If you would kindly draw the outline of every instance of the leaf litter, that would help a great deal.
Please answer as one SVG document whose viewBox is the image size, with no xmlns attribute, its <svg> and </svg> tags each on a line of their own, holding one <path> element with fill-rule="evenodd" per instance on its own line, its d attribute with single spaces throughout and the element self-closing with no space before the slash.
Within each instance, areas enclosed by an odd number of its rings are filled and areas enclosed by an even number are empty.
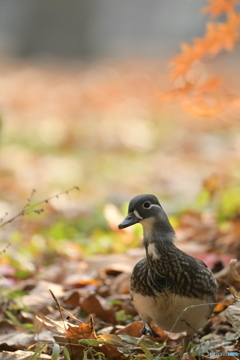
<svg viewBox="0 0 240 360">
<path fill-rule="evenodd" d="M 164 83 L 159 71 L 159 64 L 135 62 L 78 70 L 29 66 L 1 61 L 1 69 L 5 76 L 0 78 L 0 93 L 3 106 L 7 109 L 8 135 L 11 140 L 2 151 L 1 193 L 10 199 L 14 187 L 15 197 L 25 195 L 34 177 L 38 178 L 43 190 L 48 190 L 50 182 L 59 188 L 59 180 L 68 183 L 77 180 L 84 184 L 84 191 L 71 206 L 64 201 L 46 201 L 48 216 L 44 217 L 41 206 L 34 211 L 40 218 L 39 222 L 20 220 L 11 241 L 20 244 L 11 250 L 10 242 L 4 245 L 1 256 L 11 251 L 11 265 L 8 258 L 2 256 L 4 262 L 0 269 L 2 290 L 0 317 L 0 359 L 54 359 L 58 357 L 70 360 L 85 359 L 159 359 L 174 360 L 185 334 L 170 334 L 152 325 L 160 337 L 156 339 L 147 338 L 141 345 L 136 344 L 140 335 L 141 323 L 129 297 L 129 281 L 132 267 L 145 254 L 140 249 L 127 250 L 134 244 L 140 245 L 139 234 L 128 228 L 120 234 L 117 228 L 121 215 L 117 206 L 109 201 L 102 212 L 114 237 L 109 243 L 109 252 L 120 251 L 116 244 L 123 244 L 124 255 L 102 254 L 89 259 L 85 253 L 99 237 L 98 228 L 84 238 L 85 247 L 72 241 L 53 243 L 37 231 L 56 221 L 56 213 L 61 212 L 70 220 L 71 216 L 81 217 L 82 222 L 94 216 L 89 202 L 92 197 L 102 197 L 116 191 L 129 193 L 146 188 L 160 189 L 165 194 L 186 193 L 200 183 L 199 172 L 208 173 L 215 167 L 220 175 L 214 174 L 204 181 L 201 195 L 196 207 L 201 209 L 202 202 L 215 209 L 216 216 L 209 212 L 190 210 L 178 216 L 177 234 L 179 247 L 204 261 L 214 270 L 219 286 L 219 292 L 214 315 L 193 339 L 192 352 L 188 359 L 229 359 L 240 353 L 239 331 L 239 263 L 228 261 L 233 257 L 240 260 L 239 236 L 240 232 L 239 211 L 239 192 L 227 193 L 223 175 L 239 165 L 239 136 L 235 130 L 229 133 L 228 124 L 237 126 L 237 121 L 228 117 L 222 121 L 218 119 L 226 105 L 237 103 L 235 97 L 221 89 L 222 79 L 214 76 L 207 78 L 204 70 L 200 81 L 192 81 L 197 72 L 188 75 L 194 62 L 209 53 L 217 52 L 224 48 L 231 49 L 235 40 L 226 34 L 227 26 L 235 19 L 231 17 L 235 1 L 209 1 L 212 5 L 204 9 L 216 17 L 224 11 L 229 15 L 226 23 L 211 24 L 206 29 L 205 39 L 195 39 L 192 46 L 182 45 L 182 54 L 173 59 L 172 77 L 185 76 L 186 80 L 170 91 L 163 93 L 168 100 L 178 98 L 185 111 L 196 116 L 202 116 L 201 121 L 193 121 L 193 117 L 183 117 L 179 110 L 167 110 L 167 115 L 159 109 L 159 98 L 152 95 L 158 93 Z M 80 143 L 103 156 L 98 159 L 99 164 L 109 151 L 114 152 L 113 162 L 119 165 L 113 181 L 107 171 L 100 179 L 98 163 L 82 152 L 83 164 L 79 165 L 79 155 L 76 151 Z M 222 140 L 211 133 L 203 133 L 209 126 L 209 117 L 213 117 L 210 127 L 227 130 L 231 146 L 231 152 L 219 142 L 217 156 L 212 150 L 212 142 Z M 140 155 L 141 163 L 135 157 L 135 178 L 125 179 L 126 162 L 130 153 Z M 21 258 L 22 243 L 33 251 L 34 261 L 28 259 L 28 253 Z M 26 205 L 16 218 L 26 214 L 35 191 L 33 191 Z M 160 162 L 165 169 L 160 175 L 150 169 L 157 168 Z M 142 179 L 142 160 L 147 164 L 145 177 L 148 181 Z M 64 238 L 64 228 L 51 230 Z M 20 239 L 24 227 L 28 229 L 26 239 Z M 7 213 L 0 223 L 10 224 Z M 157 114 L 160 127 L 156 127 L 153 114 Z M 9 239 L 9 232 L 4 227 L 3 238 Z M 25 128 L 24 137 L 18 139 L 24 123 Z M 108 157 L 106 169 L 112 168 L 113 164 Z M 163 132 L 162 117 L 168 118 Z M 178 119 L 169 126 L 171 116 Z M 237 72 L 230 67 L 235 80 Z M 192 137 L 192 129 L 200 136 Z M 36 118 L 38 122 L 38 135 L 35 128 Z M 40 252 L 47 246 L 49 253 Z M 224 32 L 224 37 L 218 37 L 219 32 Z M 54 98 L 49 96 L 55 88 Z M 0 204 L 8 208 L 6 201 Z M 169 138 L 173 139 L 169 149 Z M 181 178 L 183 164 L 185 171 Z M 138 130 L 138 140 L 134 135 Z M 126 150 L 128 155 L 122 160 Z M 106 182 L 110 188 L 106 192 Z M 232 354 L 225 357 L 222 353 Z"/>
<path fill-rule="evenodd" d="M 0 328 L 0 347 L 2 359 L 7 359 L 14 355 L 19 359 L 25 359 L 29 350 L 29 358 L 36 356 L 43 359 L 58 354 L 69 354 L 71 359 L 102 358 L 110 359 L 137 358 L 143 352 L 147 358 L 151 356 L 174 357 L 181 348 L 181 342 L 185 335 L 184 333 L 176 334 L 168 333 L 152 324 L 155 332 L 159 334 L 159 338 L 147 338 L 141 346 L 137 342 L 141 335 L 142 324 L 131 302 L 129 291 L 129 282 L 132 268 L 137 261 L 144 256 L 144 252 L 136 249 L 122 254 L 98 255 L 91 258 L 66 258 L 42 269 L 36 278 L 34 271 L 29 278 L 16 282 L 11 288 L 11 293 L 7 287 L 5 293 L 7 297 L 2 299 L 2 304 Z M 193 249 L 196 256 L 207 262 L 209 266 L 216 268 L 215 275 L 219 285 L 218 303 L 215 308 L 213 317 L 209 320 L 205 327 L 198 332 L 193 341 L 191 357 L 199 356 L 213 352 L 218 353 L 239 351 L 238 333 L 239 327 L 240 262 L 236 259 L 228 263 L 230 254 L 222 256 L 222 263 L 214 245 L 223 233 L 213 218 L 189 210 L 180 216 L 177 231 L 179 235 L 179 241 L 178 246 L 183 249 L 189 241 L 194 238 L 195 242 L 204 245 L 204 253 L 198 253 L 199 247 Z M 109 219 L 112 232 L 118 232 L 114 218 L 120 216 L 114 207 Z M 14 273 L 8 271 L 5 275 L 14 277 Z M 126 231 L 127 238 L 134 236 Z M 216 255 L 209 258 L 211 254 Z"/>
<path fill-rule="evenodd" d="M 22 280 L 15 278 L 14 272 L 5 269 L 5 276 L 10 277 L 15 281 L 10 288 L 5 287 L 1 301 L 0 348 L 3 360 L 16 353 L 16 358 L 24 359 L 28 350 L 32 357 L 42 358 L 46 355 L 55 356 L 59 352 L 59 356 L 69 356 L 72 360 L 102 357 L 108 359 L 138 358 L 143 353 L 148 356 L 174 357 L 181 349 L 181 342 L 185 334 L 170 334 L 152 324 L 155 332 L 159 334 L 159 338 L 148 338 L 140 346 L 137 342 L 141 335 L 140 331 L 142 326 L 138 315 L 131 302 L 129 284 L 132 268 L 137 261 L 144 256 L 144 252 L 136 249 L 123 254 L 97 255 L 91 258 L 77 257 L 64 257 L 41 269 L 36 274 L 35 270 Z M 219 285 L 219 292 L 214 314 L 204 328 L 200 330 L 193 340 L 191 358 L 205 354 L 207 359 L 211 352 L 219 353 L 239 351 L 238 333 L 239 325 L 240 262 L 236 259 L 229 262 L 231 247 L 228 254 L 218 256 L 220 245 L 225 249 L 226 241 L 221 244 L 221 237 L 230 236 L 232 227 L 228 227 L 228 232 L 220 228 L 214 217 L 189 211 L 180 215 L 177 230 L 178 235 L 178 246 L 182 249 L 194 238 L 196 247 L 192 248 L 193 254 L 205 261 L 210 267 L 215 268 L 215 276 Z M 108 208 L 106 215 L 109 220 L 112 233 L 118 234 L 118 228 L 114 225 L 119 217 L 118 210 L 113 206 Z M 128 244 L 134 233 L 125 232 L 122 239 Z M 204 246 L 204 251 L 199 253 L 198 243 Z M 23 216 L 20 211 L 17 217 Z"/>
<path fill-rule="evenodd" d="M 0 321 L 0 348 L 2 352 L 2 359 L 6 359 L 18 351 L 16 358 L 25 360 L 27 349 L 31 352 L 33 344 L 48 344 L 39 355 L 41 359 L 45 353 L 51 355 L 52 347 L 55 342 L 59 344 L 62 352 L 65 347 L 70 355 L 71 359 L 82 359 L 89 354 L 93 358 L 98 358 L 99 354 L 107 359 L 116 359 L 131 358 L 147 351 L 146 346 L 152 354 L 164 356 L 174 356 L 175 350 L 179 348 L 185 334 L 169 334 L 153 325 L 154 329 L 159 335 L 159 339 L 150 338 L 141 346 L 137 345 L 137 340 L 141 336 L 140 331 L 143 324 L 138 320 L 138 316 L 131 303 L 129 292 L 129 281 L 130 275 L 129 271 L 125 272 L 125 263 L 132 264 L 136 261 L 126 254 L 121 271 L 120 265 L 124 255 L 119 256 L 120 260 L 116 270 L 114 259 L 109 255 L 109 263 L 106 267 L 99 268 L 96 255 L 97 272 L 88 281 L 80 279 L 85 276 L 83 271 L 79 278 L 79 282 L 70 285 L 64 281 L 60 284 L 48 282 L 47 279 L 33 279 L 30 291 L 23 298 L 22 308 L 12 311 L 19 322 L 23 321 L 23 325 L 27 320 L 35 324 L 34 333 L 30 334 L 11 319 Z M 207 353 L 214 348 L 216 352 L 221 348 L 223 352 L 230 349 L 239 349 L 237 334 L 239 327 L 239 307 L 237 295 L 232 296 L 224 289 L 224 293 L 219 295 L 218 302 L 228 304 L 220 309 L 216 306 L 214 315 L 196 337 L 194 347 L 198 349 L 198 353 L 202 352 Z M 231 278 L 235 286 L 236 292 L 240 290 L 237 269 L 239 263 L 231 262 L 228 267 L 227 282 L 229 288 Z M 124 275 L 128 282 L 128 288 L 122 288 L 117 294 L 113 284 Z M 25 280 L 16 287 L 22 290 L 28 286 Z M 31 320 L 24 318 L 24 314 L 26 310 L 33 315 Z M 196 340 L 203 339 L 210 335 L 208 342 L 202 340 L 203 344 L 197 344 Z M 123 309 L 122 319 L 116 320 L 116 314 Z M 86 272 L 88 272 L 88 261 L 84 259 Z M 89 264 L 93 268 L 93 258 Z M 66 263 L 63 271 L 68 271 Z M 61 315 L 58 311 L 61 303 Z M 49 291 L 49 288 L 54 295 L 54 299 Z M 222 279 L 216 273 L 216 278 Z M 68 270 L 73 270 L 71 265 Z M 228 338 L 233 339 L 226 342 Z M 57 300 L 57 310 L 55 298 Z"/>
</svg>

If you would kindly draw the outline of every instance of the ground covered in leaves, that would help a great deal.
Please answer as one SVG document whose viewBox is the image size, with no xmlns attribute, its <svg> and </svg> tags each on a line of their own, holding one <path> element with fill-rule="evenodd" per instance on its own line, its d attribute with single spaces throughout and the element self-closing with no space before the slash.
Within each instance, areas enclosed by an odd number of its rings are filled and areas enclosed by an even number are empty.
<svg viewBox="0 0 240 360">
<path fill-rule="evenodd" d="M 132 269 L 135 263 L 144 256 L 143 250 L 138 248 L 129 249 L 123 254 L 98 254 L 87 259 L 81 255 L 81 245 L 68 242 L 63 245 L 69 247 L 68 252 L 63 249 L 55 249 L 55 254 L 49 249 L 42 252 L 34 249 L 38 258 L 30 260 L 35 267 L 27 271 L 13 266 L 14 260 L 1 266 L 1 299 L 0 346 L 2 359 L 57 359 L 60 355 L 67 359 L 139 359 L 143 357 L 150 359 L 177 359 L 181 351 L 181 342 L 186 334 L 167 333 L 155 326 L 155 330 L 159 335 L 159 339 L 149 338 L 139 345 L 137 341 L 141 335 L 140 330 L 142 326 L 138 315 L 132 305 L 129 293 L 129 281 Z M 177 233 L 177 246 L 203 260 L 213 269 L 219 286 L 219 292 L 214 314 L 206 325 L 194 338 L 191 350 L 191 359 L 198 358 L 212 359 L 226 353 L 238 356 L 240 349 L 237 332 L 239 325 L 239 302 L 237 294 L 240 290 L 240 263 L 236 261 L 229 266 L 229 262 L 233 255 L 239 255 L 239 238 L 236 232 L 238 220 L 226 229 L 219 227 L 214 216 L 187 211 L 181 214 L 178 220 Z M 133 242 L 136 236 L 140 242 L 140 236 L 134 233 L 133 229 L 121 231 L 117 230 L 117 224 L 122 214 L 112 203 L 106 212 L 110 232 L 115 235 L 115 242 L 120 240 L 126 244 Z M 21 214 L 20 222 L 28 226 Z M 5 253 L 12 250 L 6 248 Z M 1 253 L 3 258 L 8 255 Z M 190 245 L 194 239 L 194 246 Z"/>
<path fill-rule="evenodd" d="M 2 138 L 0 198 L 1 222 L 1 263 L 0 358 L 8 360 L 23 359 L 56 359 L 60 357 L 67 359 L 176 359 L 180 351 L 184 334 L 169 334 L 156 327 L 159 339 L 147 339 L 139 346 L 141 323 L 138 315 L 132 306 L 129 293 L 129 280 L 134 264 L 145 255 L 141 247 L 141 226 L 119 231 L 117 226 L 126 213 L 127 200 L 139 193 L 155 193 L 159 198 L 177 232 L 177 247 L 201 259 L 214 271 L 219 285 L 218 303 L 213 316 L 193 340 L 191 359 L 213 359 L 230 352 L 237 358 L 240 351 L 238 336 L 239 320 L 235 315 L 238 311 L 240 263 L 229 265 L 230 258 L 240 259 L 240 214 L 239 166 L 240 154 L 239 119 L 230 117 L 199 120 L 183 113 L 176 103 L 167 106 L 159 98 L 167 88 L 163 73 L 163 60 L 111 62 L 87 65 L 81 64 L 45 64 L 1 60 L 0 85 Z M 229 79 L 234 68 L 229 66 Z M 234 81 L 240 83 L 234 72 Z"/>
</svg>

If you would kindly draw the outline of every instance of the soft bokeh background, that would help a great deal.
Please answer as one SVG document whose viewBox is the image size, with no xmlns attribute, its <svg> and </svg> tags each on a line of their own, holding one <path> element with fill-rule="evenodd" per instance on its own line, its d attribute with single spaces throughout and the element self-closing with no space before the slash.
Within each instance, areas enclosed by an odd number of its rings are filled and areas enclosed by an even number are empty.
<svg viewBox="0 0 240 360">
<path fill-rule="evenodd" d="M 52 202 L 55 209 L 71 216 L 89 216 L 78 229 L 74 228 L 73 233 L 61 225 L 56 229 L 56 221 L 52 232 L 55 237 L 84 237 L 81 232 L 102 222 L 98 218 L 104 218 L 102 205 L 109 202 L 119 206 L 137 194 L 146 192 L 156 194 L 169 214 L 174 214 L 193 205 L 202 189 L 203 180 L 215 174 L 232 179 L 233 183 L 239 183 L 240 134 L 238 116 L 209 119 L 191 117 L 173 100 L 166 105 L 159 96 L 170 88 L 167 80 L 168 60 L 179 51 L 179 45 L 203 34 L 207 16 L 200 13 L 201 8 L 206 5 L 206 1 L 177 1 L 135 0 L 127 1 L 111 0 L 53 1 L 9 0 L 0 3 L 0 58 L 1 172 L 0 192 L 2 217 L 7 212 L 12 215 L 24 205 L 33 188 L 37 190 L 34 200 L 40 200 L 76 185 L 80 191 Z M 209 60 L 201 71 L 214 71 L 226 79 L 226 84 L 234 93 L 239 94 L 239 48 L 231 54 L 224 53 L 214 59 Z M 40 225 L 49 226 L 47 219 Z M 37 233 L 34 226 L 31 233 Z M 94 209 L 101 209 L 96 214 Z"/>
<path fill-rule="evenodd" d="M 131 303 L 129 284 L 133 266 L 146 255 L 142 246 L 142 228 L 140 224 L 121 230 L 117 227 L 127 213 L 127 204 L 132 197 L 141 193 L 152 193 L 157 195 L 176 231 L 176 247 L 202 260 L 214 271 L 219 287 L 215 314 L 199 334 L 200 344 L 193 344 L 192 360 L 198 354 L 221 350 L 225 353 L 240 349 L 235 319 L 235 302 L 226 321 L 225 309 L 240 291 L 239 276 L 240 262 L 228 266 L 231 257 L 240 260 L 240 97 L 239 46 L 230 53 L 223 51 L 215 57 L 209 56 L 209 49 L 204 51 L 204 61 L 197 60 L 182 85 L 190 85 L 186 94 L 189 110 L 198 84 L 213 107 L 207 86 L 201 88 L 201 80 L 222 78 L 223 84 L 219 91 L 222 101 L 217 117 L 194 117 L 174 95 L 182 90 L 180 82 L 177 93 L 168 77 L 171 58 L 179 53 L 181 43 L 197 44 L 195 38 L 203 36 L 209 17 L 199 11 L 208 4 L 205 0 L 1 0 L 0 5 L 0 292 L 0 352 L 4 359 L 43 358 L 52 359 L 57 357 L 58 349 L 66 358 L 79 359 L 84 357 L 120 359 L 120 349 L 131 359 L 139 359 L 136 337 L 140 336 L 140 318 Z M 143 349 L 146 358 L 168 355 L 175 359 L 183 334 L 169 336 L 159 329 L 164 347 L 147 340 L 146 345 L 153 355 Z M 230 23 L 230 35 L 226 30 L 224 39 L 216 36 L 211 49 L 234 45 L 236 19 L 232 17 Z M 99 348 L 94 346 L 93 328 L 104 336 Z M 75 346 L 83 336 L 89 347 Z M 219 0 L 220 7 L 235 3 Z M 234 103 L 230 110 L 221 105 Z M 69 322 L 79 325 L 70 330 Z M 213 101 L 216 89 L 213 85 Z M 226 20 L 223 15 L 218 21 Z"/>
</svg>

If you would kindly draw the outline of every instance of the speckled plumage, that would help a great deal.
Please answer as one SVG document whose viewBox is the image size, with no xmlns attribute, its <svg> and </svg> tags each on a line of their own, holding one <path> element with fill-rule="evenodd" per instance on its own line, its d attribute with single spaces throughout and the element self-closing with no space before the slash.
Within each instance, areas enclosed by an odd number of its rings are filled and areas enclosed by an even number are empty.
<svg viewBox="0 0 240 360">
<path fill-rule="evenodd" d="M 217 290 L 216 282 L 211 271 L 202 261 L 191 256 L 183 252 L 174 245 L 175 233 L 166 215 L 158 201 L 154 195 L 147 194 L 137 196 L 130 201 L 128 215 L 119 226 L 119 228 L 130 226 L 138 222 L 142 224 L 144 233 L 143 244 L 146 251 L 146 257 L 138 262 L 134 267 L 131 279 L 131 292 L 134 305 L 138 311 L 144 323 L 142 331 L 143 334 L 155 335 L 150 326 L 151 319 L 160 327 L 167 331 L 178 332 L 187 331 L 187 342 L 196 331 L 200 327 L 204 325 L 211 314 L 213 309 Z"/>
</svg>

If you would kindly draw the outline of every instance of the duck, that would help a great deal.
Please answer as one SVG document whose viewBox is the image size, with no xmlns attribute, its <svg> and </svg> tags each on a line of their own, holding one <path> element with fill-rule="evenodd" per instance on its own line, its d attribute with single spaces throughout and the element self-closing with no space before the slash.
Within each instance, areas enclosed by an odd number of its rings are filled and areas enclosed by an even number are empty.
<svg viewBox="0 0 240 360">
<path fill-rule="evenodd" d="M 130 283 L 130 291 L 134 307 L 135 307 L 143 322 L 143 326 L 141 330 L 142 337 L 140 340 L 146 336 L 160 337 L 151 327 L 151 321 L 165 331 L 174 333 L 185 332 L 183 352 L 188 351 L 192 337 L 198 330 L 206 324 L 212 313 L 216 302 L 217 284 L 212 272 L 204 262 L 180 250 L 175 244 L 176 234 L 165 212 L 156 196 L 151 194 L 136 195 L 129 203 L 128 213 L 124 220 L 118 225 L 119 229 L 123 229 L 138 223 L 142 224 L 143 230 L 143 245 L 147 255 L 134 266 L 132 273 Z"/>
</svg>

